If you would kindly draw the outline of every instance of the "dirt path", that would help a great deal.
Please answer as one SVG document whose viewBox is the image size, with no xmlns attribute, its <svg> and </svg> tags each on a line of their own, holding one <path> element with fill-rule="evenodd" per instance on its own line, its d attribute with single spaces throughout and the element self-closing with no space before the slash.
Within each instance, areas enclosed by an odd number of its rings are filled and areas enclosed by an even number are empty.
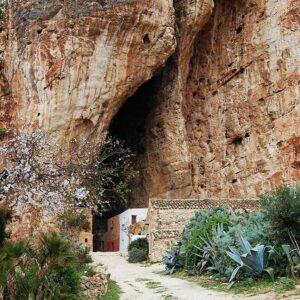
<svg viewBox="0 0 300 300">
<path fill-rule="evenodd" d="M 244 297 L 232 295 L 226 293 L 222 293 L 203 288 L 194 283 L 164 275 L 158 273 L 163 271 L 163 266 L 159 264 L 155 264 L 150 266 L 145 266 L 141 264 L 130 264 L 118 253 L 93 253 L 92 256 L 95 262 L 100 262 L 106 265 L 111 274 L 111 278 L 116 281 L 122 290 L 121 300 L 157 300 L 161 299 L 166 300 L 227 300 L 240 300 L 244 299 L 251 300 L 272 300 L 276 297 L 270 294 L 251 297 Z"/>
</svg>

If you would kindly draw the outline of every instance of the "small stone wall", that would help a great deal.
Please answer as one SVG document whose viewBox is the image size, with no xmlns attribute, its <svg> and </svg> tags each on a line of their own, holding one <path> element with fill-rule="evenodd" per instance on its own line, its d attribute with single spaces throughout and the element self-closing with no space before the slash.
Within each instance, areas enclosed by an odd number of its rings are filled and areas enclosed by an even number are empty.
<svg viewBox="0 0 300 300">
<path fill-rule="evenodd" d="M 184 228 L 189 222 L 194 215 L 195 211 L 202 209 L 217 207 L 226 207 L 231 210 L 243 212 L 257 210 L 259 209 L 259 200 L 255 199 L 251 200 L 233 199 L 206 199 L 202 200 L 196 199 L 174 199 L 170 200 L 166 199 L 150 199 L 147 218 L 149 245 L 149 257 L 152 262 L 156 262 L 160 261 L 164 255 L 172 246 L 176 239 L 181 233 Z"/>
<path fill-rule="evenodd" d="M 89 277 L 85 277 L 85 276 L 81 278 L 81 284 L 83 289 L 84 299 L 91 300 L 99 299 L 104 296 L 107 292 L 109 279 L 110 279 L 110 275 L 107 271 L 106 267 L 102 266 L 98 266 L 96 267 L 95 268 L 96 274 L 93 276 Z"/>
</svg>

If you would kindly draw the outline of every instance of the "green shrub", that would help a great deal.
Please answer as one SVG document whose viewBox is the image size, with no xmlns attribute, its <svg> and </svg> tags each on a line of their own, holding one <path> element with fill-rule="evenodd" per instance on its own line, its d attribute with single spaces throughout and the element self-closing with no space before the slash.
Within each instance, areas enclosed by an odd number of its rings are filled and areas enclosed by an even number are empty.
<svg viewBox="0 0 300 300">
<path fill-rule="evenodd" d="M 262 207 L 268 221 L 270 225 L 271 232 L 274 237 L 280 241 L 285 242 L 290 242 L 289 233 L 290 232 L 294 234 L 297 241 L 300 241 L 300 230 L 299 232 L 300 224 L 300 185 L 296 185 L 295 187 L 290 187 L 284 186 L 277 189 L 273 192 L 269 194 L 265 195 L 261 197 Z"/>
<path fill-rule="evenodd" d="M 69 239 L 56 233 L 48 233 L 46 234 L 41 234 L 38 243 L 34 242 L 33 244 L 24 241 L 12 242 L 6 242 L 0 249 L 0 294 L 3 290 L 4 299 L 54 299 L 81 299 L 81 292 L 80 277 L 86 267 L 83 261 L 81 262 L 79 256 L 79 251 Z"/>
<path fill-rule="evenodd" d="M 260 212 L 247 213 L 243 214 L 235 214 L 230 212 L 224 208 L 216 208 L 212 209 L 207 209 L 196 212 L 194 217 L 186 227 L 183 232 L 176 245 L 171 249 L 171 257 L 169 251 L 163 261 L 165 263 L 167 271 L 179 269 L 183 267 L 192 272 L 200 273 L 207 269 L 218 273 L 229 278 L 234 268 L 234 264 L 226 253 L 229 247 L 234 247 L 239 250 L 242 250 L 239 243 L 239 238 L 241 234 L 253 244 L 270 244 L 267 237 L 267 228 L 264 213 Z"/>
<path fill-rule="evenodd" d="M 88 231 L 90 228 L 90 223 L 87 217 L 84 213 L 75 211 L 70 209 L 69 209 L 65 211 L 61 218 L 62 224 L 64 228 L 68 230 L 68 229 L 83 230 Z"/>
<path fill-rule="evenodd" d="M 227 232 L 225 232 L 222 224 L 217 224 L 219 225 L 213 227 L 210 234 L 207 234 L 205 238 L 203 238 L 203 244 L 202 248 L 195 247 L 198 250 L 197 255 L 197 262 L 195 266 L 196 271 L 200 273 L 207 269 L 218 272 L 220 275 L 224 276 L 229 277 L 233 270 L 233 264 L 230 260 L 226 253 L 226 249 L 229 249 L 230 246 L 234 245 L 234 241 Z"/>
<path fill-rule="evenodd" d="M 186 249 L 186 267 L 190 269 L 194 267 L 196 265 L 198 258 L 196 249 L 202 248 L 204 245 L 204 238 L 212 233 L 212 229 L 218 224 L 222 224 L 224 228 L 228 229 L 229 225 L 231 225 L 229 214 L 226 212 L 219 214 L 217 214 L 221 211 L 216 212 L 218 213 L 207 218 L 206 223 L 199 227 L 197 227 L 191 231 L 191 235 L 190 239 L 187 244 Z"/>
<path fill-rule="evenodd" d="M 6 211 L 1 209 L 0 212 L 0 246 L 1 246 L 7 237 L 6 228 L 6 227 L 8 220 L 8 215 Z"/>
<path fill-rule="evenodd" d="M 136 249 L 138 248 L 133 248 L 128 252 L 129 256 L 128 261 L 131 263 L 136 263 L 141 262 L 147 260 L 147 255 L 145 251 L 146 250 Z"/>
<path fill-rule="evenodd" d="M 1 127 L 0 128 L 0 140 L 4 138 L 5 135 L 7 130 L 5 129 L 7 128 Z M 1 7 L 0 9 L 0 14 L 1 12 Z"/>
<path fill-rule="evenodd" d="M 134 248 L 136 249 L 143 250 L 146 254 L 147 256 L 149 251 L 149 246 L 147 238 L 138 238 L 140 239 L 136 239 L 136 240 L 131 242 L 128 247 L 128 251 L 130 251 Z"/>
</svg>

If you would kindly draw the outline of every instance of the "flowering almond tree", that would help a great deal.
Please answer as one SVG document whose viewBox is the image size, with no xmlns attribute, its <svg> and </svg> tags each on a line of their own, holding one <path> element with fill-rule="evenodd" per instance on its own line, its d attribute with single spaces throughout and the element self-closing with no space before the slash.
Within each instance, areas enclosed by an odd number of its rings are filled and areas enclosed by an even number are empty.
<svg viewBox="0 0 300 300">
<path fill-rule="evenodd" d="M 45 134 L 39 131 L 31 134 L 16 134 L 0 147 L 0 164 L 4 166 L 0 174 L 0 204 L 5 201 L 19 216 L 30 207 L 40 213 L 41 218 L 56 217 L 62 215 L 66 209 L 82 207 L 86 207 L 100 214 L 116 206 L 125 206 L 129 195 L 131 182 L 134 176 L 133 164 L 132 160 L 133 156 L 130 150 L 124 147 L 123 143 L 110 137 L 94 145 L 85 142 L 83 148 L 73 147 L 76 151 L 65 152 L 48 143 Z"/>
</svg>

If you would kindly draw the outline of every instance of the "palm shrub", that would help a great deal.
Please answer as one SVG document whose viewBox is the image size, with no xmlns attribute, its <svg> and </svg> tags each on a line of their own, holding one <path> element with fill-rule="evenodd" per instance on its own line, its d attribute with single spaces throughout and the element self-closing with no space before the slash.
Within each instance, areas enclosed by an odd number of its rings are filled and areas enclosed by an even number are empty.
<svg viewBox="0 0 300 300">
<path fill-rule="evenodd" d="M 86 262 L 88 259 L 86 255 L 78 250 L 69 239 L 57 233 L 49 233 L 45 234 L 41 234 L 37 243 L 31 244 L 23 241 L 15 242 L 7 242 L 0 248 L 0 292 L 2 292 L 3 299 L 54 299 L 81 299 L 81 294 L 80 277 L 86 268 Z"/>
</svg>

